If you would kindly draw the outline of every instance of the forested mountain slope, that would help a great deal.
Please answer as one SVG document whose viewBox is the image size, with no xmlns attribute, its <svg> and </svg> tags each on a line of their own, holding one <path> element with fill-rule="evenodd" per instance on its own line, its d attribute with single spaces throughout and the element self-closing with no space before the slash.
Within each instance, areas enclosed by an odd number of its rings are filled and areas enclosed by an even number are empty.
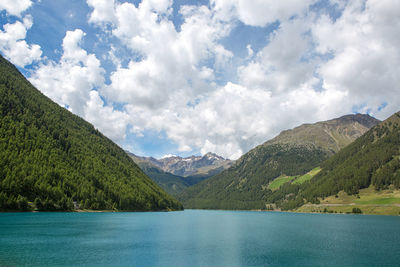
<svg viewBox="0 0 400 267">
<path fill-rule="evenodd" d="M 141 211 L 154 210 L 174 210 L 182 208 L 181 204 L 166 193 L 147 177 L 122 149 L 95 129 L 92 125 L 53 102 L 33 87 L 13 65 L 0 56 L 0 210 L 70 210 L 74 209 L 74 204 L 85 209 L 96 209 Z"/>
<path fill-rule="evenodd" d="M 322 170 L 312 179 L 308 182 L 298 186 L 287 184 L 274 192 L 268 200 L 269 202 L 274 203 L 285 209 L 293 209 L 302 205 L 307 202 L 315 203 L 319 203 L 322 198 L 334 195 L 341 191 L 343 191 L 350 195 L 358 194 L 359 190 L 365 188 L 372 186 L 378 191 L 382 189 L 387 189 L 390 185 L 396 189 L 400 189 L 400 112 L 397 112 L 386 120 L 373 128 L 354 142 L 321 164 Z"/>
<path fill-rule="evenodd" d="M 380 121 L 367 115 L 355 114 L 357 115 L 348 115 L 328 121 L 302 125 L 291 130 L 285 131 L 273 139 L 251 150 L 234 163 L 233 166 L 221 173 L 185 190 L 179 197 L 186 208 L 229 209 L 262 209 L 266 207 L 266 202 L 273 192 L 268 186 L 271 181 L 280 176 L 284 175 L 291 176 L 304 174 L 316 167 L 322 162 L 366 132 L 371 127 L 375 125 Z"/>
</svg>

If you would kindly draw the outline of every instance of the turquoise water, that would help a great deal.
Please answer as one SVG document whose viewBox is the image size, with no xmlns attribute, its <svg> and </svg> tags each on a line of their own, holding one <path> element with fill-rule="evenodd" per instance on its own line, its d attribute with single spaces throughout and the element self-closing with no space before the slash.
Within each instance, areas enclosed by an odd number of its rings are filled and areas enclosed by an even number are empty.
<svg viewBox="0 0 400 267">
<path fill-rule="evenodd" d="M 0 213 L 0 265 L 11 266 L 74 266 L 79 265 L 94 266 L 261 266 L 400 266 L 400 217 L 322 214 L 306 214 L 266 212 L 204 211 L 188 210 L 183 212 L 127 213 Z"/>
</svg>

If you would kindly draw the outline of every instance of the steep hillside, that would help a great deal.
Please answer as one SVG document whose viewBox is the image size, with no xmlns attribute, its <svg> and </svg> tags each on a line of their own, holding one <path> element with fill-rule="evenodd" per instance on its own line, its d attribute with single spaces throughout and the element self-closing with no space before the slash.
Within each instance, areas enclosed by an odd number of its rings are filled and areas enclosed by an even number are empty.
<svg viewBox="0 0 400 267">
<path fill-rule="evenodd" d="M 314 178 L 300 186 L 286 185 L 274 193 L 268 201 L 275 203 L 285 209 L 293 209 L 302 205 L 306 202 L 317 204 L 324 198 L 337 194 L 342 191 L 350 195 L 358 194 L 360 190 L 372 186 L 378 191 L 392 187 L 395 189 L 400 189 L 400 111 L 373 128 L 354 142 L 326 161 L 321 164 L 322 169 Z"/>
<path fill-rule="evenodd" d="M 90 124 L 50 100 L 33 87 L 18 71 L 13 65 L 0 56 L 0 210 L 72 210 L 77 206 L 86 209 L 128 210 L 134 211 L 161 210 L 174 210 L 182 208 L 181 204 L 172 198 L 147 177 L 122 149 L 104 136 Z"/>
<path fill-rule="evenodd" d="M 179 197 L 185 207 L 190 208 L 247 209 L 264 209 L 266 201 L 274 191 L 267 187 L 271 181 L 280 176 L 290 176 L 303 175 L 319 165 L 323 161 L 360 136 L 379 121 L 367 115 L 356 114 L 344 116 L 340 118 L 313 124 L 305 124 L 288 131 L 284 131 L 273 139 L 251 150 L 234 163 L 232 167 L 219 174 L 185 190 Z"/>
</svg>

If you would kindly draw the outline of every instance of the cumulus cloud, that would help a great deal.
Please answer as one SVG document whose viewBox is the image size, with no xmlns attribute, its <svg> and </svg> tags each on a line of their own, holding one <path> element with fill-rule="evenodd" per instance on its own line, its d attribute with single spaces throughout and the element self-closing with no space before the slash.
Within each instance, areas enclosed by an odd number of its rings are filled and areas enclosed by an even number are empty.
<svg viewBox="0 0 400 267">
<path fill-rule="evenodd" d="M 127 124 L 127 116 L 121 111 L 114 110 L 112 106 L 106 106 L 96 90 L 104 85 L 104 70 L 101 66 L 101 64 L 94 54 L 88 54 L 80 45 L 85 34 L 82 30 L 77 29 L 73 31 L 67 31 L 62 44 L 63 54 L 59 62 L 51 61 L 42 64 L 33 73 L 30 81 L 45 94 L 62 106 L 79 115 L 92 123 L 104 133 L 115 141 L 122 141 L 125 135 Z"/>
<path fill-rule="evenodd" d="M 302 18 L 280 23 L 280 27 L 271 34 L 270 43 L 266 46 L 257 54 L 256 58 L 247 65 L 238 67 L 238 74 L 240 83 L 250 88 L 261 88 L 273 92 L 274 94 L 281 93 L 285 93 L 291 90 L 298 88 L 304 83 L 309 82 L 314 80 L 314 73 L 315 63 L 303 59 L 309 54 L 311 40 L 306 33 L 309 29 L 309 23 Z"/>
<path fill-rule="evenodd" d="M 100 65 L 100 62 L 94 54 L 88 54 L 85 50 L 80 47 L 80 43 L 85 33 L 79 29 L 72 31 L 67 31 L 62 44 L 63 50 L 63 54 L 59 62 L 51 61 L 41 64 L 37 70 L 32 75 L 30 81 L 45 94 L 62 106 L 68 106 L 71 111 L 81 116 L 84 116 L 84 107 L 86 103 L 90 98 L 90 91 L 103 84 L 104 80 L 103 76 L 104 72 Z"/>
<path fill-rule="evenodd" d="M 210 86 L 204 82 L 213 77 L 212 69 L 204 65 L 203 61 L 214 60 L 214 65 L 221 67 L 234 55 L 216 42 L 228 34 L 229 30 L 223 22 L 219 21 L 213 17 L 213 13 L 207 6 L 184 6 L 180 11 L 184 21 L 179 32 L 176 30 L 174 24 L 167 18 L 171 11 L 172 1 L 153 1 L 145 0 L 137 6 L 129 3 L 115 4 L 114 13 L 115 23 L 105 20 L 101 23 L 111 23 L 113 35 L 121 40 L 134 55 L 139 55 L 142 59 L 138 61 L 132 60 L 127 67 L 119 67 L 111 76 L 112 82 L 109 91 L 108 97 L 120 101 L 127 98 L 132 100 L 136 99 L 137 104 L 144 104 L 152 108 L 159 105 L 159 99 L 163 98 L 172 93 L 185 90 L 195 92 L 206 89 Z M 97 10 L 95 6 L 92 15 Z M 153 94 L 159 97 L 152 97 Z M 129 82 L 124 81 L 129 78 Z"/>
<path fill-rule="evenodd" d="M 318 22 L 313 25 L 312 30 L 313 37 L 317 45 L 316 50 L 321 53 L 332 54 L 333 58 L 320 66 L 319 73 L 323 80 L 323 87 L 328 90 L 336 90 L 347 91 L 353 105 L 364 106 L 364 111 L 368 111 L 382 119 L 397 111 L 400 104 L 400 87 L 400 55 L 398 51 L 400 43 L 400 17 L 398 16 L 400 8 L 400 2 L 387 0 L 383 1 L 369 0 L 364 4 L 359 1 L 349 2 L 345 8 L 341 17 L 335 21 L 325 16 L 321 17 Z M 388 104 L 385 108 L 381 109 L 384 103 Z"/>
<path fill-rule="evenodd" d="M 108 137 L 117 142 L 123 141 L 126 136 L 126 129 L 129 119 L 128 115 L 122 111 L 114 110 L 112 106 L 105 106 L 103 101 L 97 91 L 92 90 L 90 93 L 90 97 L 85 106 L 84 115 L 85 119 L 89 121 L 95 125 L 100 131 Z"/>
<path fill-rule="evenodd" d="M 283 21 L 295 16 L 303 13 L 312 3 L 316 2 L 316 0 L 306 0 L 302 1 L 292 0 L 281 1 L 267 0 L 254 0 L 250 1 L 242 0 L 210 0 L 211 3 L 221 18 L 228 20 L 235 18 L 239 19 L 245 24 L 253 26 L 263 26 L 276 21 Z"/>
<path fill-rule="evenodd" d="M 6 10 L 6 12 L 10 15 L 21 17 L 21 14 L 26 10 L 32 5 L 32 1 L 30 0 L 2 0 L 0 3 L 0 10 Z"/>
<path fill-rule="evenodd" d="M 205 94 L 214 90 L 216 86 L 213 82 L 215 78 L 214 71 L 211 67 L 222 69 L 234 55 L 217 42 L 229 34 L 231 27 L 223 21 L 216 18 L 214 12 L 206 6 L 183 6 L 179 11 L 184 21 L 178 31 L 168 17 L 171 11 L 172 1 L 144 1 L 137 6 L 129 3 L 115 4 L 115 22 L 103 21 L 102 23 L 111 23 L 113 35 L 121 40 L 133 53 L 141 56 L 140 60 L 131 60 L 126 67 L 119 66 L 110 76 L 111 83 L 103 88 L 102 92 L 109 100 L 125 103 L 129 112 L 133 131 L 138 134 L 147 129 L 165 130 L 169 138 L 178 143 L 180 151 L 190 151 L 194 148 L 194 144 L 189 142 L 177 142 L 185 126 L 197 128 L 191 123 L 189 117 L 183 120 L 177 117 L 185 113 L 189 103 L 194 103 Z M 168 123 L 176 125 L 177 128 L 169 127 Z M 210 66 L 205 63 L 211 61 L 215 62 Z"/>
<path fill-rule="evenodd" d="M 139 134 L 148 129 L 165 132 L 168 138 L 177 144 L 179 152 L 198 149 L 203 153 L 210 151 L 235 159 L 254 146 L 267 140 L 283 129 L 295 126 L 300 123 L 328 119 L 351 111 L 355 103 L 362 105 L 362 101 L 351 99 L 356 89 L 340 85 L 336 80 L 351 81 L 346 76 L 356 75 L 351 66 L 357 62 L 362 65 L 366 63 L 362 55 L 350 55 L 360 51 L 354 42 L 347 43 L 336 36 L 340 34 L 351 36 L 360 44 L 365 41 L 349 33 L 353 31 L 349 26 L 358 27 L 360 21 L 369 25 L 368 19 L 353 17 L 349 15 L 370 16 L 368 6 L 366 10 L 358 9 L 353 5 L 340 3 L 344 14 L 334 22 L 328 15 L 309 15 L 308 7 L 316 1 L 290 1 L 279 3 L 267 1 L 236 1 L 213 0 L 210 6 L 182 6 L 179 12 L 184 19 L 178 30 L 169 18 L 171 11 L 171 1 L 144 1 L 136 6 L 129 3 L 113 3 L 113 13 L 96 22 L 111 25 L 113 34 L 140 59 L 131 60 L 127 66 L 119 66 L 110 76 L 110 84 L 102 88 L 101 93 L 112 101 L 124 103 L 134 133 Z M 236 19 L 253 26 L 263 26 L 276 21 L 280 22 L 279 27 L 269 35 L 269 42 L 256 54 L 248 44 L 248 62 L 237 68 L 237 83 L 229 82 L 224 86 L 217 86 L 215 70 L 222 70 L 235 55 L 221 44 L 220 40 L 230 34 Z M 96 6 L 92 5 L 94 9 L 90 17 L 100 17 L 96 12 Z M 322 57 L 326 54 L 335 55 L 327 60 Z M 364 84 L 351 84 L 357 88 L 362 88 Z M 372 36 L 376 40 L 382 41 L 382 37 Z"/>
<path fill-rule="evenodd" d="M 27 31 L 32 27 L 33 22 L 31 16 L 25 16 L 22 22 L 18 21 L 12 24 L 7 24 L 3 25 L 4 31 L 0 30 L 0 50 L 4 53 L 5 57 L 9 59 L 12 63 L 18 66 L 23 67 L 30 64 L 34 61 L 40 60 L 42 52 L 40 46 L 36 44 L 30 45 L 24 40 L 26 36 Z"/>
<path fill-rule="evenodd" d="M 250 89 L 237 84 L 229 83 L 225 86 L 220 87 L 206 96 L 199 104 L 192 108 L 174 107 L 172 103 L 160 113 L 155 114 L 150 111 L 129 105 L 128 111 L 130 118 L 146 128 L 164 130 L 170 139 L 177 143 L 180 151 L 187 151 L 194 147 L 199 147 L 202 154 L 212 151 L 228 158 L 235 159 L 253 147 L 266 141 L 267 137 L 271 137 L 282 130 L 296 126 L 300 123 L 320 120 L 331 117 L 337 113 L 337 108 L 346 100 L 346 92 L 332 91 L 316 92 L 313 88 L 303 87 L 293 91 L 286 95 L 274 96 L 269 92 L 261 89 Z"/>
<path fill-rule="evenodd" d="M 109 22 L 113 22 L 115 19 L 115 15 L 114 11 L 115 1 L 113 0 L 87 0 L 87 3 L 93 10 L 90 15 L 89 20 L 90 23 L 97 23 L 101 24 Z"/>
</svg>

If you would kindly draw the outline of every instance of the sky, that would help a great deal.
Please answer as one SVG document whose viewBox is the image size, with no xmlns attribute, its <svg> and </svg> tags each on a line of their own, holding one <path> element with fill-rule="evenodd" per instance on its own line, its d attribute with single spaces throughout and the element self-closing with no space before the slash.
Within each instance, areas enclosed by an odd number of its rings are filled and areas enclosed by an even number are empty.
<svg viewBox="0 0 400 267">
<path fill-rule="evenodd" d="M 184 156 L 205 154 L 213 152 L 230 159 L 236 159 L 254 147 L 274 137 L 282 131 L 302 124 L 326 120 L 353 113 L 366 113 L 383 120 L 400 109 L 400 0 L 285 0 L 208 0 L 133 0 L 0 0 L 0 53 L 18 67 L 33 85 L 58 104 L 85 119 L 122 147 L 138 155 L 160 158 L 168 154 Z"/>
</svg>

